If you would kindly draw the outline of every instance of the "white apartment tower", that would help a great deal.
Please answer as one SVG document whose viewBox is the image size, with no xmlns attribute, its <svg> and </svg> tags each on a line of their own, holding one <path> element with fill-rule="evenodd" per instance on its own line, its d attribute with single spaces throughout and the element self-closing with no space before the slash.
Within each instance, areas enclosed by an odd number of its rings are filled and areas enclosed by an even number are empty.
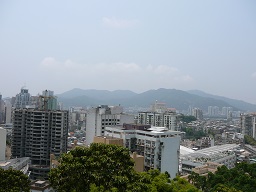
<svg viewBox="0 0 256 192">
<path fill-rule="evenodd" d="M 168 111 L 168 109 L 166 106 L 166 104 L 161 102 L 155 101 L 155 103 L 151 105 L 151 107 L 150 111 L 144 112 L 139 112 L 138 115 L 137 123 L 141 124 L 150 125 L 158 127 L 165 127 L 169 129 L 170 130 L 175 131 L 177 128 L 177 116 L 176 112 L 172 111 Z"/>
<path fill-rule="evenodd" d="M 161 113 L 155 112 L 139 112 L 138 117 L 138 123 L 141 124 L 150 125 L 158 127 L 165 127 L 169 129 L 170 130 L 175 131 L 177 128 L 177 114 L 174 112 L 165 112 Z"/>
<path fill-rule="evenodd" d="M 179 166 L 180 142 L 180 131 L 173 131 L 169 130 L 165 127 L 152 127 L 149 125 L 141 125 L 135 124 L 133 125 L 129 124 L 122 127 L 105 127 L 105 136 L 123 139 L 123 145 L 127 148 L 132 152 L 136 151 L 140 155 L 144 156 L 144 162 L 145 170 L 154 169 L 158 169 L 163 173 L 167 171 L 173 179 L 178 174 Z"/>
<path fill-rule="evenodd" d="M 94 108 L 92 108 L 87 111 L 86 122 L 86 145 L 90 145 L 92 143 L 95 136 L 100 136 L 104 135 L 104 130 L 106 126 L 110 126 L 121 125 L 124 123 L 134 123 L 134 116 L 129 114 L 124 114 L 123 111 L 123 107 L 119 106 L 113 106 L 101 105 L 101 106 Z"/>
<path fill-rule="evenodd" d="M 43 178 L 47 179 L 50 168 L 50 154 L 53 154 L 58 157 L 61 153 L 65 153 L 67 150 L 67 141 L 68 131 L 69 115 L 68 111 L 55 111 L 47 110 L 25 109 L 14 109 L 13 114 L 13 121 L 12 144 L 12 158 L 21 157 L 30 157 L 31 163 L 29 169 L 31 172 L 31 179 Z"/>
</svg>

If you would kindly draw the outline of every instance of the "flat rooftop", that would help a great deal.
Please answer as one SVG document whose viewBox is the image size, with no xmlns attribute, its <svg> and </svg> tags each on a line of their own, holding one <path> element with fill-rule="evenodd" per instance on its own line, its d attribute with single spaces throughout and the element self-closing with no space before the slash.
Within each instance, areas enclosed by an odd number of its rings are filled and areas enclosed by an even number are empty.
<svg viewBox="0 0 256 192">
<path fill-rule="evenodd" d="M 6 170 L 7 169 L 8 169 L 12 167 L 14 169 L 18 169 L 18 170 L 24 166 L 22 165 L 29 163 L 30 158 L 28 157 L 24 157 L 22 158 L 17 158 L 4 161 L 0 161 L 0 167 Z"/>
</svg>

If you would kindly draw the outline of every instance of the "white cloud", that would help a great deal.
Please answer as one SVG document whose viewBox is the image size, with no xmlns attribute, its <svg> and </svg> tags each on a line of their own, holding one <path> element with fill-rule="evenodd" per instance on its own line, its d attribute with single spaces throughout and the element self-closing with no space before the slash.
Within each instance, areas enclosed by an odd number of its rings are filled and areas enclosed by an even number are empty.
<svg viewBox="0 0 256 192">
<path fill-rule="evenodd" d="M 47 67 L 51 67 L 59 65 L 57 61 L 58 60 L 54 60 L 56 59 L 52 57 L 46 57 L 46 59 L 45 57 L 41 63 L 41 65 Z"/>
<path fill-rule="evenodd" d="M 138 23 L 138 21 L 136 20 L 132 20 L 118 19 L 114 17 L 110 18 L 106 17 L 103 17 L 102 20 L 103 26 L 113 28 L 131 28 L 137 25 Z"/>
<path fill-rule="evenodd" d="M 250 76 L 254 79 L 256 79 L 256 72 L 255 72 Z"/>
<path fill-rule="evenodd" d="M 46 71 L 48 79 L 52 82 L 56 82 L 56 79 L 64 79 L 66 83 L 61 82 L 58 88 L 62 86 L 64 88 L 61 90 L 67 90 L 70 88 L 78 87 L 86 89 L 87 88 L 116 90 L 114 89 L 129 89 L 135 91 L 144 91 L 150 89 L 156 89 L 161 87 L 170 88 L 176 88 L 180 86 L 188 86 L 194 82 L 192 77 L 181 72 L 176 68 L 171 66 L 165 65 L 152 65 L 142 66 L 133 62 L 129 63 L 122 62 L 110 63 L 84 64 L 80 64 L 70 60 L 62 61 L 64 62 L 59 61 L 52 57 L 46 57 L 41 63 L 41 69 Z"/>
</svg>

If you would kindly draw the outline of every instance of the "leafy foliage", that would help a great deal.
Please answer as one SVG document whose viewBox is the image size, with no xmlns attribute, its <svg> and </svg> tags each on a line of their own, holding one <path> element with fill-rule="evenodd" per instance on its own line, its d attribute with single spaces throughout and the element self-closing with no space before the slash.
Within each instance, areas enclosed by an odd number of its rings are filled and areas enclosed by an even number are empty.
<svg viewBox="0 0 256 192">
<path fill-rule="evenodd" d="M 133 167 L 135 163 L 131 160 L 128 149 L 124 148 L 120 146 L 113 145 L 109 145 L 94 143 L 88 148 L 77 147 L 73 150 L 66 154 L 61 157 L 60 164 L 57 168 L 51 170 L 49 176 L 50 181 L 53 187 L 59 191 L 89 191 L 91 186 L 92 188 L 99 187 L 105 191 L 110 190 L 110 191 L 114 188 L 118 189 L 118 191 L 126 191 L 130 188 L 134 188 L 134 191 L 142 191 L 146 186 L 142 183 L 136 183 L 139 179 L 139 175 L 135 171 Z"/>
<path fill-rule="evenodd" d="M 22 191 L 25 192 L 29 192 L 30 190 L 30 181 L 27 176 L 20 171 L 11 169 L 5 170 L 1 168 L 0 169 L 0 192 L 18 192 Z"/>
<path fill-rule="evenodd" d="M 256 140 L 252 137 L 248 135 L 246 135 L 244 136 L 245 144 L 248 144 L 256 146 Z"/>
<path fill-rule="evenodd" d="M 130 157 L 129 152 L 127 149 L 120 146 L 100 144 L 96 144 L 94 143 L 88 148 L 77 147 L 67 154 L 63 154 L 60 161 L 61 163 L 58 167 L 50 171 L 49 178 L 52 186 L 59 192 L 79 192 L 83 191 L 98 192 L 123 192 L 121 191 L 130 192 L 176 192 L 180 191 L 195 192 L 200 191 L 183 179 L 177 178 L 171 181 L 168 173 L 162 173 L 158 170 L 151 170 L 147 172 L 138 173 L 133 169 L 134 163 Z"/>
<path fill-rule="evenodd" d="M 255 191 L 256 187 L 256 163 L 252 164 L 242 163 L 238 164 L 237 164 L 235 168 L 229 169 L 225 166 L 218 167 L 218 169 L 214 174 L 210 172 L 207 178 L 196 173 L 192 173 L 189 177 L 189 181 L 193 184 L 198 188 L 205 192 L 212 191 L 212 192 L 219 191 L 236 192 L 240 191 L 247 192 Z"/>
<path fill-rule="evenodd" d="M 196 117 L 189 115 L 187 116 L 182 114 L 180 117 L 180 119 L 182 122 L 189 123 L 193 121 L 196 121 L 197 120 Z"/>
<path fill-rule="evenodd" d="M 208 135 L 202 130 L 195 130 L 191 128 L 186 128 L 181 130 L 184 131 L 186 133 L 185 138 L 188 139 L 202 139 L 200 138 L 204 137 Z"/>
</svg>

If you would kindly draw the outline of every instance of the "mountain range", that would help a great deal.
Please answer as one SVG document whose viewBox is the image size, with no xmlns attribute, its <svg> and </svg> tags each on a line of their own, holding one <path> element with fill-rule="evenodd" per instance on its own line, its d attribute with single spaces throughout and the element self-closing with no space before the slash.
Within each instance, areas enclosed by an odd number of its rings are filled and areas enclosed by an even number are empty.
<svg viewBox="0 0 256 192">
<path fill-rule="evenodd" d="M 121 105 L 125 107 L 148 107 L 157 100 L 158 101 L 166 103 L 168 107 L 175 108 L 179 110 L 187 110 L 189 106 L 203 109 L 203 110 L 207 112 L 208 106 L 217 106 L 221 109 L 223 107 L 233 107 L 233 110 L 242 111 L 256 111 L 256 105 L 246 102 L 240 100 L 232 99 L 225 97 L 214 95 L 209 94 L 202 91 L 196 90 L 185 91 L 174 89 L 166 89 L 162 88 L 155 90 L 149 90 L 145 92 L 141 93 L 136 93 L 129 90 L 117 90 L 113 91 L 103 90 L 95 90 L 91 89 L 87 90 L 76 88 L 58 95 L 58 100 L 63 103 L 65 107 L 78 106 L 95 106 L 103 104 L 112 105 Z"/>
</svg>

